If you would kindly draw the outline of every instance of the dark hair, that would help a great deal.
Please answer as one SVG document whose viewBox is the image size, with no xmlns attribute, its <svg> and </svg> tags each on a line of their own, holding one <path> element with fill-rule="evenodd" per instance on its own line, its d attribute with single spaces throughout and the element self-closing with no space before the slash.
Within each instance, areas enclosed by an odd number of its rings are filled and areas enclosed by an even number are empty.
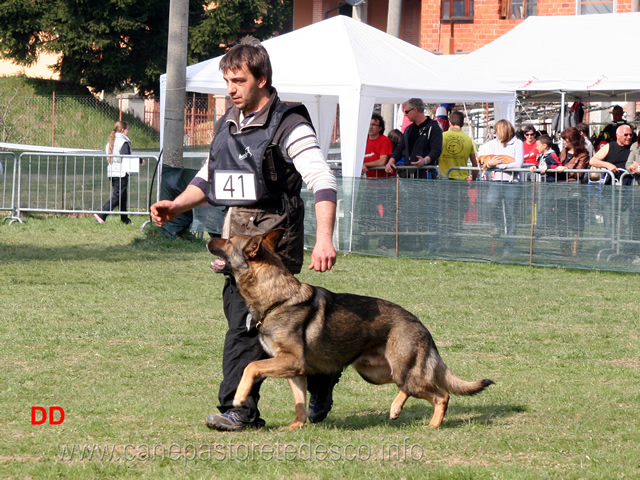
<svg viewBox="0 0 640 480">
<path fill-rule="evenodd" d="M 266 88 L 270 89 L 272 84 L 272 68 L 268 52 L 258 40 L 250 36 L 243 38 L 240 42 L 233 47 L 224 55 L 219 64 L 219 68 L 223 73 L 229 70 L 235 72 L 241 70 L 245 64 L 253 76 L 258 79 L 266 76 Z"/>
<path fill-rule="evenodd" d="M 580 134 L 577 128 L 573 127 L 567 127 L 561 134 L 561 138 L 569 144 L 569 148 L 573 150 L 575 155 L 586 152 L 586 147 L 584 139 Z"/>
<path fill-rule="evenodd" d="M 381 115 L 374 113 L 371 118 L 372 120 L 376 120 L 379 124 L 381 128 L 380 134 L 383 134 L 385 129 L 385 123 L 383 118 Z"/>
<path fill-rule="evenodd" d="M 589 133 L 589 127 L 587 124 L 583 123 L 578 123 L 575 128 L 580 132 L 584 134 L 585 137 L 588 137 Z"/>
<path fill-rule="evenodd" d="M 552 138 L 547 135 L 540 135 L 536 140 L 536 141 L 541 143 L 541 144 L 545 145 L 550 148 L 552 148 L 553 144 Z"/>
<path fill-rule="evenodd" d="M 402 132 L 397 129 L 393 129 L 388 133 L 388 137 L 391 141 L 393 150 L 395 150 L 398 144 L 405 141 Z"/>
<path fill-rule="evenodd" d="M 461 112 L 457 111 L 453 111 L 449 116 L 449 120 L 451 124 L 457 126 L 462 127 L 464 124 L 464 116 Z"/>
<path fill-rule="evenodd" d="M 522 127 L 522 132 L 523 134 L 527 132 L 533 132 L 534 134 L 536 133 L 536 129 L 531 124 L 527 124 Z"/>
</svg>

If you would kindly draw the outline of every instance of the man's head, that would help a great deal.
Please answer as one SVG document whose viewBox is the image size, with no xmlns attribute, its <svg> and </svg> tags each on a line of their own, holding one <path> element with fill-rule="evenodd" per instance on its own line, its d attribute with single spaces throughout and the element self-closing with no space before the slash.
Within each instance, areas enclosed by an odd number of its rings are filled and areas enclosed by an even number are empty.
<svg viewBox="0 0 640 480">
<path fill-rule="evenodd" d="M 453 111 L 449 116 L 449 121 L 452 126 L 461 127 L 464 125 L 464 116 L 461 112 L 457 111 Z"/>
<path fill-rule="evenodd" d="M 260 107 L 260 99 L 269 95 L 272 79 L 272 69 L 268 53 L 264 47 L 253 37 L 244 37 L 241 42 L 230 49 L 223 57 L 220 62 L 219 67 L 227 84 L 227 91 L 235 105 L 244 112 L 251 113 Z"/>
<path fill-rule="evenodd" d="M 385 124 L 384 120 L 382 116 L 378 114 L 373 114 L 370 123 L 369 134 L 368 132 L 370 138 L 375 139 L 380 135 L 384 133 L 385 128 Z"/>
<path fill-rule="evenodd" d="M 621 106 L 617 105 L 611 109 L 611 114 L 614 122 L 617 122 L 622 121 L 623 117 L 623 109 Z"/>
<path fill-rule="evenodd" d="M 424 112 L 426 107 L 423 101 L 419 98 L 412 98 L 403 103 L 403 108 L 404 112 L 410 120 L 414 123 L 419 124 L 423 122 L 425 118 Z"/>
<path fill-rule="evenodd" d="M 580 123 L 575 126 L 583 137 L 588 138 L 589 136 L 589 127 L 587 124 L 583 123 Z"/>
<path fill-rule="evenodd" d="M 616 140 L 619 146 L 627 146 L 631 145 L 632 141 L 632 137 L 633 135 L 631 127 L 627 125 L 622 125 L 617 128 L 616 133 Z"/>
</svg>

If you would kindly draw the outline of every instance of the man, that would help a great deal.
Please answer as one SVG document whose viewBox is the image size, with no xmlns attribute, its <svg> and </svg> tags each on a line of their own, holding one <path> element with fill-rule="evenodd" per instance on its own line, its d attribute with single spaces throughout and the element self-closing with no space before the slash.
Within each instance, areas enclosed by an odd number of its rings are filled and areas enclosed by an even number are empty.
<svg viewBox="0 0 640 480">
<path fill-rule="evenodd" d="M 589 154 L 589 158 L 593 157 L 594 153 L 594 147 L 592 143 L 589 138 L 589 126 L 584 123 L 579 123 L 576 127 L 580 133 L 582 138 L 584 139 L 588 154 Z"/>
<path fill-rule="evenodd" d="M 617 128 L 622 125 L 629 125 L 623 118 L 623 108 L 616 104 L 611 110 L 611 114 L 613 121 L 604 127 L 597 138 L 595 143 L 595 147 L 597 151 L 601 149 L 606 144 L 613 141 L 616 136 Z M 635 141 L 637 137 L 633 134 L 632 141 Z"/>
<path fill-rule="evenodd" d="M 424 102 L 418 98 L 411 98 L 402 105 L 405 114 L 412 123 L 406 129 L 404 135 L 405 140 L 402 152 L 399 147 L 393 152 L 390 160 L 385 168 L 386 173 L 394 173 L 397 169 L 396 164 L 404 157 L 405 164 L 420 168 L 426 165 L 436 166 L 442 150 L 442 130 L 437 122 L 424 114 L 425 108 Z M 433 172 L 429 175 L 427 171 L 419 171 L 419 178 L 434 178 Z"/>
<path fill-rule="evenodd" d="M 477 167 L 476 152 L 477 148 L 473 140 L 462 131 L 464 123 L 464 115 L 458 111 L 453 111 L 449 117 L 449 129 L 443 133 L 443 148 L 439 160 L 440 170 L 444 176 L 451 167 L 466 167 L 469 159 L 472 166 Z M 466 184 L 450 185 L 445 190 L 446 197 L 441 204 L 441 233 L 440 242 L 454 248 L 460 246 L 460 237 L 453 234 L 461 231 L 463 220 L 469 206 L 468 189 Z M 468 170 L 451 170 L 448 179 L 466 181 L 470 175 Z M 478 171 L 474 170 L 471 174 L 473 181 L 477 178 Z"/>
<path fill-rule="evenodd" d="M 317 234 L 309 268 L 322 272 L 331 269 L 336 260 L 336 253 L 332 243 L 337 191 L 336 181 L 324 159 L 306 109 L 302 106 L 289 106 L 281 102 L 271 84 L 272 70 L 268 53 L 257 40 L 247 37 L 224 56 L 220 64 L 233 105 L 218 123 L 207 162 L 184 192 L 174 200 L 163 200 L 151 206 L 151 218 L 157 226 L 207 201 L 211 204 L 226 207 L 223 234 L 225 238 L 238 234 L 252 235 L 280 227 L 286 230 L 277 250 L 290 272 L 299 273 L 303 262 L 303 226 L 304 208 L 300 193 L 303 180 L 314 193 Z M 219 389 L 220 414 L 210 415 L 205 423 L 211 428 L 229 431 L 241 431 L 251 426 L 264 427 L 257 405 L 261 381 L 255 384 L 246 406 L 234 409 L 232 401 L 245 366 L 251 362 L 267 357 L 258 339 L 258 332 L 232 276 L 227 276 L 223 291 L 224 308 L 229 327 L 225 340 L 223 359 L 223 380 Z M 333 387 L 340 377 L 336 375 L 308 377 L 310 393 L 309 418 L 312 422 L 323 421 L 331 408 Z"/>
<path fill-rule="evenodd" d="M 391 140 L 383 134 L 385 129 L 385 123 L 381 115 L 377 114 L 372 114 L 366 147 L 362 172 L 369 178 L 383 178 L 389 175 L 383 169 L 377 170 L 370 170 L 371 167 L 385 167 L 392 152 L 392 147 Z"/>
<path fill-rule="evenodd" d="M 625 169 L 626 162 L 629 157 L 633 134 L 631 127 L 628 125 L 620 125 L 616 131 L 616 140 L 608 143 L 598 150 L 594 156 L 590 159 L 590 166 L 598 168 L 605 168 L 614 174 L 615 178 L 619 178 L 621 174 L 620 169 Z"/>
</svg>

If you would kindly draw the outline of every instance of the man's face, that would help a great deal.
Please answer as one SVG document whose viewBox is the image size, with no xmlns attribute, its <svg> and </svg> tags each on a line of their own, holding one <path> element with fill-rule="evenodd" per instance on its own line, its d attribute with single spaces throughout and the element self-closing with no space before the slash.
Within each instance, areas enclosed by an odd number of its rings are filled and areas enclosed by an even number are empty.
<svg viewBox="0 0 640 480">
<path fill-rule="evenodd" d="M 381 129 L 381 128 L 380 124 L 378 120 L 372 118 L 370 122 L 370 126 L 368 134 L 371 138 L 375 139 L 376 138 L 380 135 Z"/>
<path fill-rule="evenodd" d="M 409 106 L 411 105 L 405 105 L 407 106 L 403 106 L 404 110 L 404 112 L 407 116 L 409 120 L 417 124 L 416 120 L 418 115 L 418 111 L 416 108 Z"/>
<path fill-rule="evenodd" d="M 623 115 L 623 110 L 622 108 L 616 109 L 618 108 L 614 108 L 611 112 L 612 117 L 614 122 L 622 121 Z"/>
<path fill-rule="evenodd" d="M 240 70 L 229 70 L 225 71 L 223 76 L 227 85 L 227 91 L 235 106 L 245 113 L 251 113 L 257 111 L 260 97 L 260 90 L 266 86 L 266 77 L 256 79 L 248 68 L 246 64 Z"/>
<path fill-rule="evenodd" d="M 616 137 L 617 143 L 621 146 L 629 146 L 632 141 L 632 133 L 631 128 L 627 126 L 624 126 L 619 128 L 616 132 Z"/>
</svg>

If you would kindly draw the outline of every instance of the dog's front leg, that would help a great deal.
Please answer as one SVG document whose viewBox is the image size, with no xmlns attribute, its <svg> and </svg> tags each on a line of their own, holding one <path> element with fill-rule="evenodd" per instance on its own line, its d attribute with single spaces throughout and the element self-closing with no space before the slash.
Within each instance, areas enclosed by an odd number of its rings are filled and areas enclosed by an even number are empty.
<svg viewBox="0 0 640 480">
<path fill-rule="evenodd" d="M 288 379 L 292 392 L 294 401 L 295 415 L 294 421 L 286 428 L 292 430 L 302 428 L 307 419 L 306 401 L 307 381 L 306 376 L 298 376 Z"/>
<path fill-rule="evenodd" d="M 263 360 L 255 361 L 246 366 L 241 380 L 236 390 L 233 402 L 234 407 L 239 407 L 245 404 L 255 381 L 259 378 L 267 377 L 290 378 L 304 374 L 304 361 L 293 355 L 279 355 L 279 356 Z"/>
</svg>

